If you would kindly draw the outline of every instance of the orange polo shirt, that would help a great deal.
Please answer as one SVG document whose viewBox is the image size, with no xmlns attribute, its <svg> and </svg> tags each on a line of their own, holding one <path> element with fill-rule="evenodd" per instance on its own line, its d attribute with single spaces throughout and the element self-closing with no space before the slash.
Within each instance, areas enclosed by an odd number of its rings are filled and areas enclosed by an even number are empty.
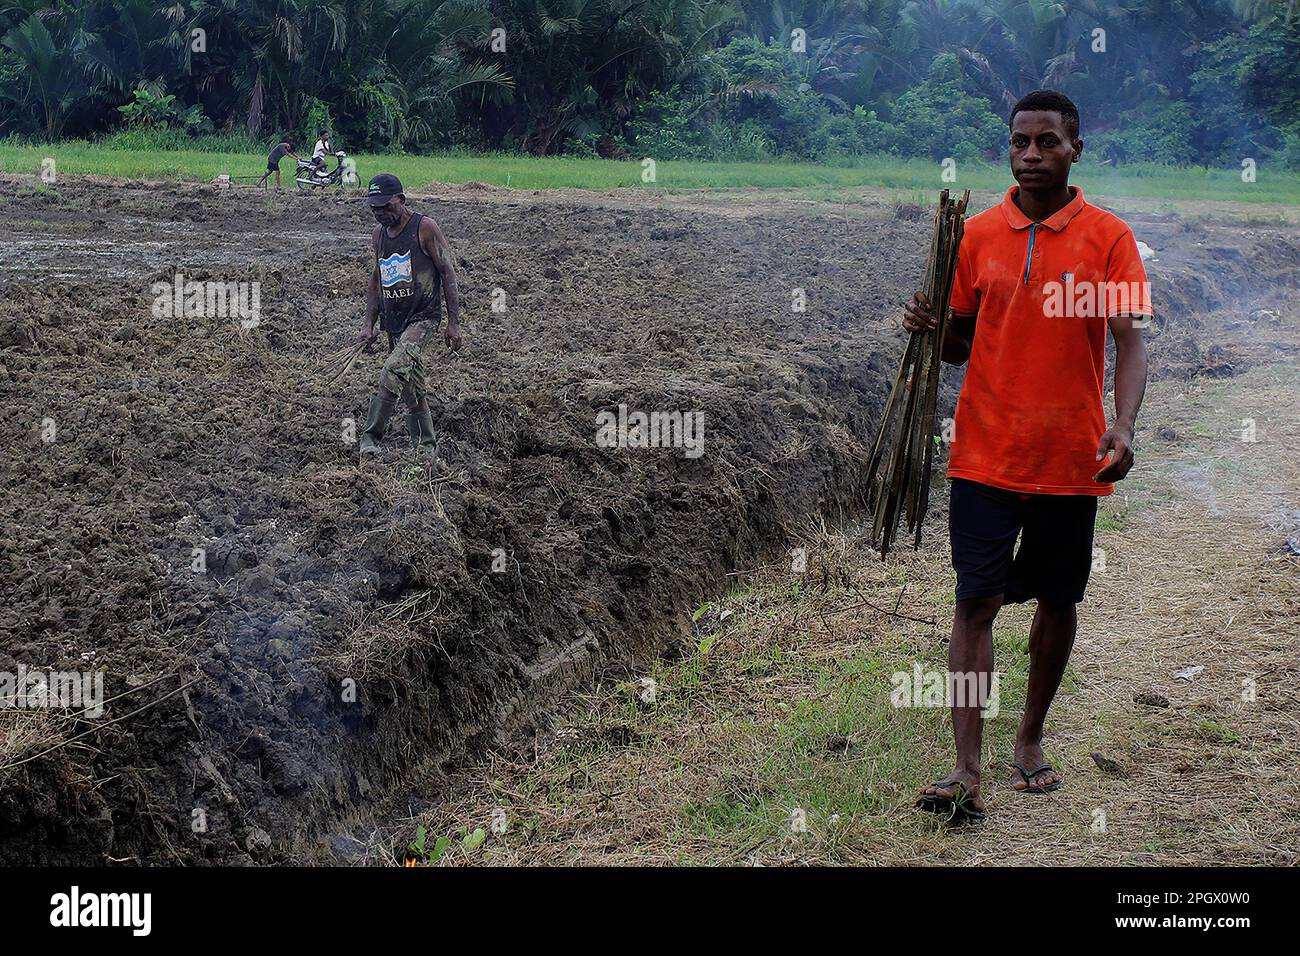
<svg viewBox="0 0 1300 956">
<path fill-rule="evenodd" d="M 1082 191 L 1072 186 L 1073 201 L 1040 224 L 1032 222 L 1013 202 L 1019 186 L 1011 187 L 1000 204 L 967 220 L 951 300 L 952 313 L 977 316 L 972 348 L 957 406 L 947 475 L 1022 493 L 1109 495 L 1114 485 L 1091 480 L 1104 463 L 1095 461 L 1097 443 L 1106 428 L 1103 392 L 1107 320 L 1119 314 L 1152 315 L 1146 275 L 1131 229 L 1115 215 L 1086 203 Z"/>
</svg>

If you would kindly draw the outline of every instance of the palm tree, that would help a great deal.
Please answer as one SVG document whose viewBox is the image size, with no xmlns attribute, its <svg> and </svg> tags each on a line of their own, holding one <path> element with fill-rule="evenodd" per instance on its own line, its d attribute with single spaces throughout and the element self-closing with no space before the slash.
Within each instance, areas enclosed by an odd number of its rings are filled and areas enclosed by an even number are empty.
<svg viewBox="0 0 1300 956">
<path fill-rule="evenodd" d="M 152 0 L 117 0 L 95 4 L 87 10 L 85 29 L 90 38 L 81 53 L 88 74 L 105 92 L 124 94 L 142 86 L 155 95 L 164 95 L 179 73 L 184 72 L 190 50 L 188 34 L 184 33 L 184 8 L 178 3 L 161 6 Z"/>
<path fill-rule="evenodd" d="M 353 111 L 379 129 L 371 130 L 386 144 L 401 146 L 424 141 L 433 134 L 437 115 L 474 90 L 483 98 L 508 95 L 513 82 L 501 67 L 476 51 L 487 38 L 492 25 L 485 1 L 477 0 L 196 0 L 188 25 L 207 30 L 209 55 L 196 65 L 196 89 L 208 109 L 228 126 L 238 122 L 256 137 L 266 128 L 293 130 L 302 123 L 308 96 L 329 103 L 336 114 Z"/>
<path fill-rule="evenodd" d="M 371 2 L 352 5 L 365 7 L 364 21 L 365 41 L 355 46 L 355 60 L 347 50 L 338 66 L 343 77 L 353 77 L 350 89 L 340 91 L 340 97 L 381 124 L 385 139 L 399 146 L 426 143 L 438 133 L 439 121 L 450 116 L 458 102 L 499 103 L 508 101 L 515 81 L 487 47 L 495 24 L 485 3 L 452 2 L 448 0 L 407 0 L 403 2 Z M 327 72 L 321 79 L 327 85 L 331 78 Z"/>
<path fill-rule="evenodd" d="M 25 85 L 4 91 L 3 95 L 16 103 L 22 110 L 34 107 L 39 110 L 46 139 L 52 142 L 60 136 L 71 111 L 90 91 L 85 68 L 77 58 L 68 39 L 57 43 L 40 14 L 33 13 L 6 33 L 0 43 L 15 54 L 24 66 Z"/>
<path fill-rule="evenodd" d="M 602 133 L 633 115 L 639 101 L 654 91 L 682 82 L 703 70 L 707 52 L 737 11 L 723 0 L 498 0 L 492 8 L 507 30 L 510 69 L 517 81 L 512 121 L 527 151 L 541 155 L 557 151 L 571 136 Z"/>
</svg>

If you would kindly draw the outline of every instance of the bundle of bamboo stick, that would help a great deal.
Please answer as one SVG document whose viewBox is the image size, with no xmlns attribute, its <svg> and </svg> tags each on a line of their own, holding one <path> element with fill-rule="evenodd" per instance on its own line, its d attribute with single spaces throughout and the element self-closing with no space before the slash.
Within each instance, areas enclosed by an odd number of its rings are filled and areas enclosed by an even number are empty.
<svg viewBox="0 0 1300 956">
<path fill-rule="evenodd" d="M 958 200 L 950 198 L 947 188 L 941 192 L 922 290 L 939 322 L 935 330 L 911 333 L 893 388 L 887 400 L 868 466 L 869 506 L 873 514 L 872 545 L 885 557 L 893 542 L 900 515 L 905 515 L 908 531 L 914 534 L 914 547 L 920 546 L 921 530 L 927 508 L 934 447 L 934 426 L 943 342 L 969 190 Z"/>
</svg>

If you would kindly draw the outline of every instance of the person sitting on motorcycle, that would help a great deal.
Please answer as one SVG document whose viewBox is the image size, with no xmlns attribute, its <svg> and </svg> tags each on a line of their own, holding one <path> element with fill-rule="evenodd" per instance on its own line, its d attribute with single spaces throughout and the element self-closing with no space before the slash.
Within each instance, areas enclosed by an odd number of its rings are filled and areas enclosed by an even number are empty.
<svg viewBox="0 0 1300 956">
<path fill-rule="evenodd" d="M 332 152 L 328 131 L 322 131 L 312 153 L 313 175 L 324 177 L 327 173 L 326 166 L 327 162 L 326 157 Z"/>
</svg>

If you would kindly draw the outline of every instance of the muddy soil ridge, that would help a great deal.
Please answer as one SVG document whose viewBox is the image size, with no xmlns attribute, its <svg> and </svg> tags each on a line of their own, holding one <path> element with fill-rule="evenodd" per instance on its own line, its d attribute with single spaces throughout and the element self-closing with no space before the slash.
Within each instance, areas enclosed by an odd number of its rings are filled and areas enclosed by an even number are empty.
<svg viewBox="0 0 1300 956">
<path fill-rule="evenodd" d="M 399 419 L 379 460 L 359 464 L 353 441 L 382 358 L 377 352 L 332 385 L 324 362 L 356 329 L 368 267 L 368 212 L 344 197 L 72 182 L 41 190 L 29 180 L 0 180 L 0 385 L 7 402 L 0 567 L 0 668 L 102 669 L 107 700 L 102 717 L 0 713 L 0 862 L 106 863 L 334 861 L 351 858 L 375 803 L 401 799 L 408 772 L 470 759 L 527 731 L 562 693 L 598 680 L 625 679 L 679 644 L 691 611 L 737 569 L 782 557 L 814 519 L 843 523 L 861 511 L 866 447 L 903 345 L 896 312 L 922 273 L 929 229 L 880 204 L 848 215 L 760 202 L 727 217 L 666 202 L 450 189 L 422 191 L 411 204 L 439 219 L 457 257 L 468 343 L 461 356 L 438 355 L 431 373 L 438 453 L 423 461 L 408 448 Z M 1160 253 L 1151 270 L 1159 319 L 1152 344 L 1159 374 L 1208 375 L 1232 358 L 1196 324 L 1198 311 L 1246 295 L 1260 277 L 1294 284 L 1300 266 L 1294 234 L 1147 218 L 1138 233 Z M 597 414 L 618 409 L 702 414 L 704 451 L 598 447 Z M 259 283 L 260 322 L 247 330 L 227 316 L 157 316 L 154 284 L 185 280 Z M 944 408 L 950 414 L 960 372 L 947 371 Z M 791 310 L 800 288 L 808 309 Z"/>
</svg>

